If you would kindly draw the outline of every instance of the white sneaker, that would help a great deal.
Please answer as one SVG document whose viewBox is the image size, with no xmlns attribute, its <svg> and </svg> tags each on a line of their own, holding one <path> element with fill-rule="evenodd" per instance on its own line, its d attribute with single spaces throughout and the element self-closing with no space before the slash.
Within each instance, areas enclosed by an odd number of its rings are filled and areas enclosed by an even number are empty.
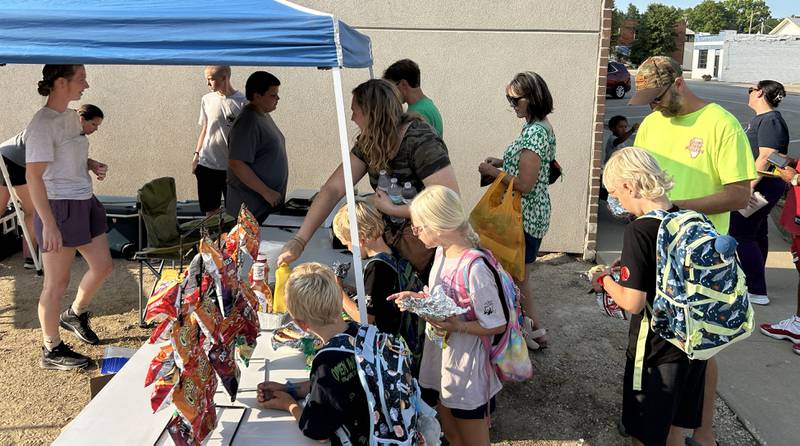
<svg viewBox="0 0 800 446">
<path fill-rule="evenodd" d="M 770 299 L 767 295 L 763 295 L 753 294 L 748 292 L 748 296 L 749 300 L 752 304 L 761 305 L 767 305 L 770 303 Z"/>
</svg>

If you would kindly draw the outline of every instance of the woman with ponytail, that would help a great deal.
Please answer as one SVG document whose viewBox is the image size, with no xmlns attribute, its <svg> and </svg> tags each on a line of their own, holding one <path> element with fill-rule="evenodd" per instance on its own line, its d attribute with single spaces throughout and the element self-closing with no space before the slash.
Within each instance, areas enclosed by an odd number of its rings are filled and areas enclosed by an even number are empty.
<svg viewBox="0 0 800 446">
<path fill-rule="evenodd" d="M 91 164 L 88 155 L 89 142 L 85 135 L 95 131 L 102 116 L 96 113 L 99 109 L 82 109 L 81 115 L 68 107 L 70 102 L 80 99 L 84 90 L 88 88 L 84 65 L 45 65 L 42 71 L 43 78 L 38 84 L 38 93 L 47 98 L 46 104 L 34 116 L 26 130 L 26 178 L 35 211 L 34 230 L 42 255 L 44 278 L 38 311 L 44 342 L 40 366 L 46 369 L 70 370 L 87 366 L 90 358 L 74 351 L 60 339 L 59 326 L 74 333 L 81 341 L 95 346 L 100 341 L 89 325 L 89 314 L 87 309 L 97 290 L 113 268 L 106 236 L 106 213 L 101 203 L 94 197 L 89 168 L 101 179 L 105 176 L 105 165 L 95 162 Z M 77 250 L 88 265 L 88 270 L 81 279 L 75 300 L 68 309 L 60 314 L 61 300 L 69 284 L 71 267 Z"/>
<path fill-rule="evenodd" d="M 442 321 L 428 320 L 429 324 L 441 332 L 446 332 L 446 348 L 442 348 L 426 338 L 420 369 L 419 381 L 429 404 L 438 402 L 437 409 L 445 435 L 451 445 L 489 445 L 489 413 L 494 407 L 494 396 L 503 388 L 489 361 L 489 354 L 481 338 L 503 333 L 507 322 L 505 318 L 500 295 L 494 274 L 486 262 L 474 259 L 475 249 L 480 248 L 478 236 L 470 225 L 458 194 L 449 188 L 437 185 L 426 188 L 411 202 L 410 211 L 413 231 L 428 248 L 435 248 L 435 256 L 428 283 L 429 291 L 438 287 L 459 305 L 473 310 L 464 315 L 452 317 Z M 418 293 L 405 292 L 395 295 L 396 299 L 422 298 Z"/>
<path fill-rule="evenodd" d="M 747 217 L 738 212 L 731 212 L 729 233 L 738 241 L 737 252 L 746 276 L 746 280 L 750 301 L 754 304 L 765 305 L 769 303 L 765 277 L 765 264 L 769 250 L 768 233 L 768 218 L 771 210 L 783 195 L 786 186 L 782 178 L 760 176 L 752 182 L 753 190 L 752 206 L 762 206 Z M 762 80 L 756 86 L 748 88 L 748 106 L 757 114 L 749 121 L 746 131 L 755 160 L 757 170 L 763 172 L 771 170 L 771 166 L 766 159 L 776 153 L 786 155 L 788 151 L 789 135 L 787 124 L 776 109 L 786 94 L 784 87 L 778 82 L 770 80 Z"/>
</svg>

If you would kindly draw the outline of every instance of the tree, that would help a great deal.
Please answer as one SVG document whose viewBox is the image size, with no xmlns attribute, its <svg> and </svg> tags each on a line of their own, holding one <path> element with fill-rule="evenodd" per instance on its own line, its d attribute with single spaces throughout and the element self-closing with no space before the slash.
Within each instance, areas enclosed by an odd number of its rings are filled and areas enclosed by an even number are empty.
<svg viewBox="0 0 800 446">
<path fill-rule="evenodd" d="M 771 18 L 771 12 L 764 0 L 726 0 L 724 4 L 730 15 L 732 28 L 737 30 L 740 33 L 747 33 L 751 31 L 752 24 L 752 31 L 758 32 L 761 22 L 765 22 Z"/>
<path fill-rule="evenodd" d="M 613 8 L 612 13 L 611 33 L 610 40 L 610 47 L 612 48 L 618 45 L 618 41 L 620 33 L 620 28 L 624 17 L 622 12 L 616 8 Z"/>
<path fill-rule="evenodd" d="M 627 10 L 624 16 L 624 18 L 629 19 L 635 19 L 637 20 L 641 18 L 641 15 L 638 9 L 633 3 L 629 3 L 628 9 Z"/>
<path fill-rule="evenodd" d="M 660 55 L 668 55 L 676 50 L 675 36 L 676 38 L 675 25 L 681 18 L 682 14 L 679 9 L 661 4 L 650 4 L 641 19 L 636 40 L 631 49 L 631 60 L 635 63 L 640 63 L 651 56 Z"/>
<path fill-rule="evenodd" d="M 723 3 L 712 0 L 706 0 L 687 11 L 688 27 L 696 32 L 706 32 L 716 34 L 725 29 L 730 29 L 733 22 L 730 12 Z"/>
</svg>

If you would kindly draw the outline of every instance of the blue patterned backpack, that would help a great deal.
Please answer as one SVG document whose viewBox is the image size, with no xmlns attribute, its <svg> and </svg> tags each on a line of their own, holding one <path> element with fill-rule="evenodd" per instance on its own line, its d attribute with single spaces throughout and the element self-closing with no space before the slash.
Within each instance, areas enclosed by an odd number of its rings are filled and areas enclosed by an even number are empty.
<svg viewBox="0 0 800 446">
<path fill-rule="evenodd" d="M 754 328 L 753 310 L 747 296 L 744 275 L 737 262 L 735 241 L 732 237 L 719 234 L 705 215 L 687 209 L 672 213 L 656 209 L 641 217 L 661 219 L 657 240 L 657 268 L 656 293 L 650 313 L 651 322 L 646 311 L 642 321 L 636 357 L 637 369 L 643 362 L 644 352 L 643 343 L 646 338 L 648 326 L 656 333 L 686 353 L 689 358 L 703 360 L 708 359 L 726 347 L 749 336 Z"/>
<path fill-rule="evenodd" d="M 327 351 L 349 352 L 354 354 L 360 382 L 367 398 L 371 433 L 368 444 L 372 446 L 401 446 L 434 445 L 439 444 L 440 427 L 435 418 L 436 412 L 422 400 L 417 380 L 411 375 L 410 364 L 410 353 L 404 340 L 385 333 L 378 332 L 374 325 L 361 325 L 355 337 L 343 333 L 335 336 L 317 354 L 321 354 Z M 347 432 L 342 427 L 335 433 L 343 446 L 349 446 L 353 444 Z"/>
</svg>

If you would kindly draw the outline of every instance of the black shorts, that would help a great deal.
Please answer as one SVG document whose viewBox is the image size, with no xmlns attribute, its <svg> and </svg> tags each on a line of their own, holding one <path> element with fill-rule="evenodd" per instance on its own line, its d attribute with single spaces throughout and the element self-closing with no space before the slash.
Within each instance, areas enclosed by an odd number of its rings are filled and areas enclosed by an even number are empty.
<svg viewBox="0 0 800 446">
<path fill-rule="evenodd" d="M 671 425 L 693 430 L 701 425 L 704 396 L 706 361 L 684 361 L 673 363 L 667 363 L 650 367 L 644 366 L 642 378 L 642 391 L 633 391 L 633 380 L 634 364 L 629 358 L 626 363 L 623 387 L 623 404 L 622 423 L 626 432 L 648 446 L 665 445 Z"/>
<path fill-rule="evenodd" d="M 26 185 L 26 170 L 24 166 L 21 166 L 13 162 L 7 158 L 3 157 L 7 171 L 8 171 L 10 181 L 12 186 L 19 186 Z M 5 183 L 5 179 L 0 174 L 0 185 L 7 186 Z"/>
<path fill-rule="evenodd" d="M 228 171 L 212 169 L 198 164 L 195 170 L 195 174 L 197 181 L 197 188 L 199 204 L 201 211 L 205 213 L 211 212 L 220 208 L 222 202 L 221 197 L 227 195 L 227 187 L 226 180 Z"/>
<path fill-rule="evenodd" d="M 479 420 L 484 418 L 494 412 L 496 408 L 496 404 L 495 397 L 491 397 L 490 401 L 488 405 L 489 410 L 487 413 L 487 404 L 484 404 L 476 408 L 471 410 L 455 409 L 449 409 L 453 417 L 460 419 L 475 420 L 475 419 Z"/>
<path fill-rule="evenodd" d="M 455 418 L 464 419 L 482 419 L 487 415 L 495 412 L 496 408 L 496 402 L 495 397 L 491 397 L 489 404 L 489 413 L 487 413 L 487 404 L 484 404 L 475 409 L 468 410 L 449 408 L 450 412 Z M 433 389 L 422 387 L 420 387 L 422 399 L 425 403 L 434 408 L 439 404 L 439 392 Z"/>
<path fill-rule="evenodd" d="M 525 250 L 525 264 L 531 264 L 535 262 L 537 258 L 542 239 L 540 238 L 536 238 L 523 231 L 524 236 Z"/>
</svg>

